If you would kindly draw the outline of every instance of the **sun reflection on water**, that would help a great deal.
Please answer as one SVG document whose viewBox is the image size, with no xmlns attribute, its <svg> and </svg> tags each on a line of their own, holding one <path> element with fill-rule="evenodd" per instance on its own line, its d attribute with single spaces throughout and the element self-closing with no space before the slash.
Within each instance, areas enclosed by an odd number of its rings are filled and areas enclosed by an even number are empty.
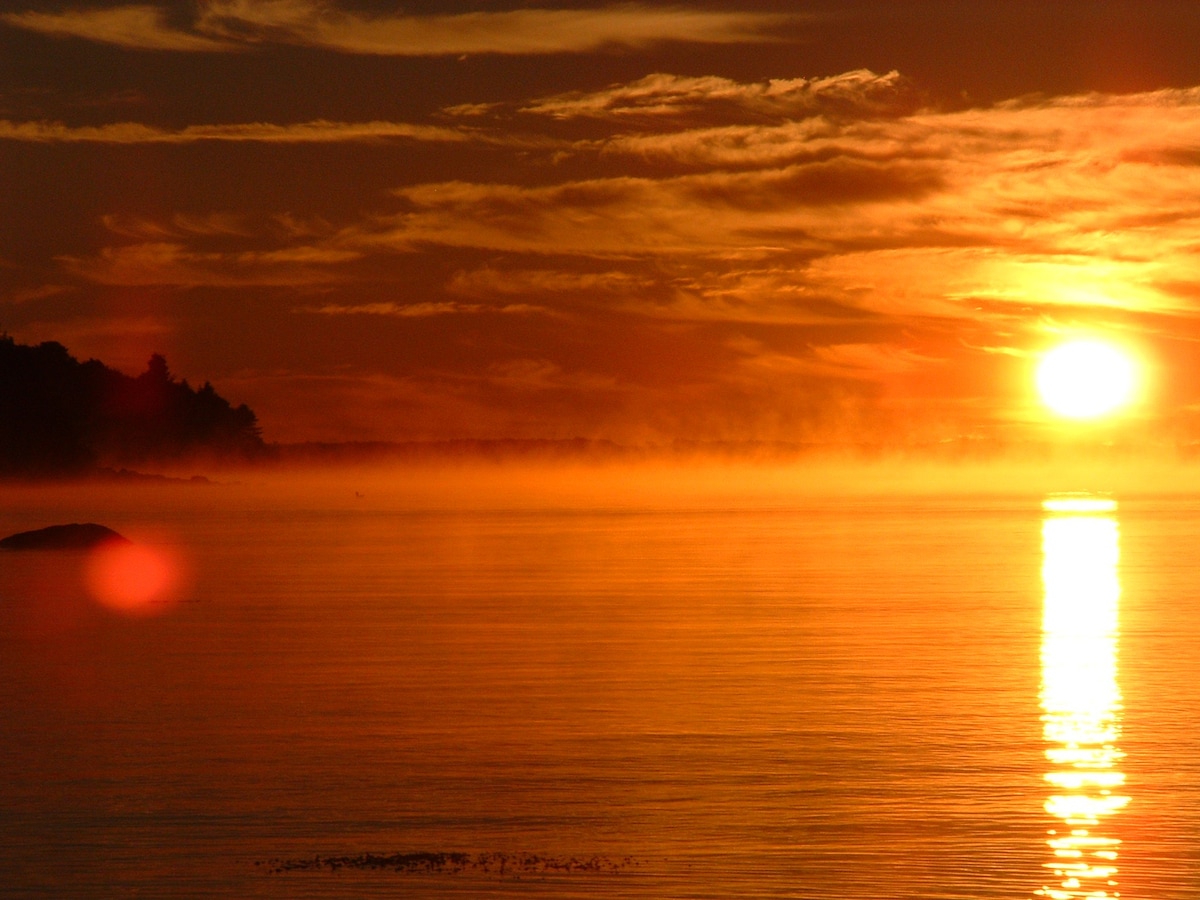
<svg viewBox="0 0 1200 900">
<path fill-rule="evenodd" d="M 1044 809 L 1058 820 L 1048 831 L 1051 860 L 1044 864 L 1056 880 L 1034 893 L 1055 900 L 1119 897 L 1116 862 L 1121 841 L 1112 835 L 1110 818 L 1130 802 L 1124 793 L 1125 775 L 1118 768 L 1124 755 L 1118 748 L 1122 708 L 1117 669 L 1119 626 L 1119 534 L 1115 500 L 1074 495 L 1049 497 L 1044 503 L 1043 542 L 1044 615 L 1043 620 L 1041 705 L 1046 758 L 1052 766 L 1044 778 L 1053 788 Z"/>
</svg>

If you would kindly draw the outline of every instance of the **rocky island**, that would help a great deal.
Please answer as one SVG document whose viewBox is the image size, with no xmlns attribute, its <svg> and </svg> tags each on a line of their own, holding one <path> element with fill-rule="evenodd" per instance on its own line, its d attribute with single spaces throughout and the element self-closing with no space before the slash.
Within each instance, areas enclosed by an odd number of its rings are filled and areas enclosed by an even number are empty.
<svg viewBox="0 0 1200 900">
<path fill-rule="evenodd" d="M 108 527 L 94 523 L 73 523 L 49 526 L 39 529 L 14 534 L 0 540 L 0 550 L 66 550 L 89 549 L 105 544 L 114 543 L 131 543 L 128 539 Z"/>
</svg>

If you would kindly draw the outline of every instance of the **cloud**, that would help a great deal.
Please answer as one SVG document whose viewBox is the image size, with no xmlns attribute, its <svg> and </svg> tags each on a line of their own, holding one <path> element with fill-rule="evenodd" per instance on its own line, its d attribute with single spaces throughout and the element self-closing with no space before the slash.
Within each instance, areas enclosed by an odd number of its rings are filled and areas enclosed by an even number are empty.
<svg viewBox="0 0 1200 900">
<path fill-rule="evenodd" d="M 354 277 L 356 263 L 393 253 L 420 255 L 442 248 L 514 255 L 507 262 L 450 272 L 442 283 L 448 296 L 514 298 L 516 305 L 563 311 L 589 303 L 662 320 L 800 324 L 936 320 L 1016 322 L 1032 308 L 1071 317 L 1103 309 L 1194 316 L 1198 301 L 1187 289 L 1200 214 L 1200 89 L 1026 100 L 954 112 L 908 111 L 892 103 L 905 79 L 858 71 L 826 79 L 741 84 L 725 79 L 657 75 L 595 93 L 539 101 L 545 123 L 576 109 L 615 133 L 574 143 L 573 172 L 595 165 L 596 177 L 535 184 L 459 181 L 419 183 L 394 190 L 397 211 L 336 225 L 284 214 L 270 231 L 280 247 L 215 253 L 204 239 L 264 233 L 260 227 L 218 215 L 155 222 L 109 221 L 109 227 L 136 242 L 67 261 L 74 272 L 108 284 L 319 284 Z M 125 140 L 305 140 L 385 131 L 333 122 L 298 126 L 198 126 L 171 133 L 133 125 Z M 432 316 L 497 310 L 435 295 L 425 304 L 334 304 L 326 315 Z M 653 108 L 670 126 L 629 134 L 620 110 Z M 745 120 L 719 126 L 671 119 L 674 108 L 696 117 L 715 104 Z M 407 126 L 392 133 L 462 141 L 458 130 Z M 484 125 L 470 132 L 497 142 L 505 138 L 483 110 Z M 828 114 L 830 96 L 841 115 Z"/>
<path fill-rule="evenodd" d="M 485 376 L 492 385 L 523 392 L 562 391 L 583 391 L 587 392 L 619 390 L 620 386 L 615 378 L 597 373 L 582 371 L 569 372 L 553 361 L 537 358 L 521 358 L 508 360 L 492 365 Z"/>
<path fill-rule="evenodd" d="M 798 231 L 806 223 L 830 216 L 823 208 L 921 200 L 940 186 L 937 170 L 920 162 L 884 165 L 858 160 L 834 160 L 753 172 L 717 172 L 663 179 L 624 177 L 597 179 L 542 187 L 456 182 L 422 185 L 395 191 L 411 209 L 345 236 L 354 245 L 409 249 L 428 243 L 545 254 L 562 253 L 601 258 L 617 256 L 649 257 L 664 254 L 757 257 L 796 248 Z"/>
<path fill-rule="evenodd" d="M 576 154 L 597 153 L 602 157 L 631 158 L 653 163 L 663 163 L 694 168 L 763 168 L 844 156 L 885 161 L 896 156 L 901 148 L 892 143 L 876 140 L 881 136 L 878 129 L 839 125 L 823 117 L 814 117 L 772 126 L 754 125 L 728 125 L 692 128 L 678 131 L 618 134 L 603 140 L 577 144 Z"/>
<path fill-rule="evenodd" d="M 177 213 L 165 221 L 132 216 L 111 214 L 102 216 L 101 222 L 109 232 L 143 241 L 156 241 L 218 236 L 244 238 L 252 237 L 257 233 L 247 217 L 229 212 L 212 212 L 204 215 Z"/>
<path fill-rule="evenodd" d="M 237 44 L 174 28 L 168 22 L 164 10 L 148 5 L 130 5 L 103 9 L 72 9 L 51 13 L 32 11 L 0 14 L 0 21 L 12 27 L 35 32 L 58 38 L 73 37 L 140 50 L 189 52 L 221 52 L 239 49 Z"/>
<path fill-rule="evenodd" d="M 840 75 L 822 78 L 773 79 L 765 82 L 743 83 L 716 76 L 690 77 L 657 73 L 628 84 L 618 84 L 597 92 L 573 92 L 537 99 L 519 108 L 524 113 L 560 119 L 587 118 L 627 121 L 640 118 L 661 119 L 702 113 L 709 116 L 717 114 L 791 119 L 821 114 L 857 117 L 911 113 L 916 111 L 917 94 L 912 85 L 895 71 L 880 76 L 868 70 L 857 70 Z M 481 112 L 466 106 L 464 113 Z"/>
<path fill-rule="evenodd" d="M 247 142 L 284 144 L 366 142 L 395 139 L 442 142 L 461 142 L 473 139 L 463 130 L 435 126 L 379 121 L 351 123 L 320 120 L 291 124 L 253 123 L 195 125 L 173 130 L 134 122 L 125 122 L 96 126 L 69 126 L 59 122 L 39 121 L 17 122 L 0 119 L 0 139 L 40 143 L 173 144 L 187 144 L 201 142 Z"/>
<path fill-rule="evenodd" d="M 424 16 L 398 15 L 365 16 L 348 13 L 308 0 L 214 0 L 205 5 L 197 26 L 206 33 L 228 39 L 270 41 L 318 46 L 346 53 L 413 56 L 493 53 L 513 55 L 595 51 L 611 45 L 640 46 L 665 40 L 706 43 L 729 43 L 771 40 L 769 29 L 791 20 L 792 16 L 695 10 L 684 7 L 657 7 L 633 4 L 587 9 L 531 9 Z"/>
<path fill-rule="evenodd" d="M 818 297 L 797 281 L 795 268 L 749 269 L 738 267 L 734 272 L 717 272 L 711 264 L 694 267 L 676 264 L 672 273 L 664 260 L 655 274 L 611 270 L 600 272 L 547 269 L 501 269 L 490 266 L 456 273 L 446 284 L 447 293 L 481 297 L 512 296 L 539 299 L 543 313 L 569 315 L 588 307 L 635 316 L 669 321 L 792 324 L 841 323 L 872 318 L 861 311 L 842 308 L 824 298 Z"/>
<path fill-rule="evenodd" d="M 544 269 L 501 270 L 490 266 L 470 271 L 458 271 L 447 284 L 447 290 L 453 293 L 471 296 L 568 294 L 577 295 L 582 293 L 621 294 L 629 295 L 643 292 L 654 284 L 654 280 L 620 271 L 579 272 Z"/>
<path fill-rule="evenodd" d="M 272 286 L 306 287 L 344 280 L 347 276 L 331 267 L 359 259 L 358 251 L 324 247 L 292 247 L 266 251 L 210 252 L 194 250 L 179 241 L 144 241 L 144 242 L 102 249 L 98 254 L 86 257 L 62 256 L 59 261 L 73 274 L 99 284 L 123 286 L 231 287 Z"/>
<path fill-rule="evenodd" d="M 68 293 L 73 289 L 65 285 L 57 284 L 44 284 L 33 287 L 16 289 L 11 291 L 5 296 L 0 297 L 5 302 L 16 304 L 29 303 Z"/>
<path fill-rule="evenodd" d="M 1179 343 L 1200 333 L 1200 240 L 1200 89 L 1026 100 L 947 112 L 911 104 L 899 76 L 855 72 L 828 79 L 740 84 L 726 79 L 659 75 L 596 92 L 471 109 L 470 129 L 441 172 L 376 196 L 350 195 L 346 204 L 287 210 L 258 206 L 256 217 L 223 212 L 162 217 L 111 216 L 103 220 L 121 245 L 63 260 L 73 274 L 103 284 L 314 287 L 326 293 L 290 301 L 289 327 L 324 333 L 420 333 L 419 350 L 394 365 L 413 375 L 414 430 L 432 434 L 545 434 L 546 421 L 575 433 L 612 437 L 631 423 L 653 423 L 660 434 L 797 438 L 887 421 L 906 429 L 904 403 L 936 405 L 951 432 L 975 410 L 1015 412 L 1013 368 L 1050 336 L 1084 327 Z M 384 383 L 356 383 L 362 408 L 390 408 Z M 509 148 L 472 167 L 480 141 Z M 515 121 L 532 132 L 518 148 L 509 130 Z M 453 411 L 440 420 L 432 397 Z"/>
<path fill-rule="evenodd" d="M 360 315 L 389 316 L 404 318 L 423 318 L 432 316 L 487 313 L 510 314 L 524 314 L 543 311 L 538 307 L 527 304 L 509 304 L 501 306 L 487 306 L 480 304 L 467 304 L 449 301 L 402 304 L 389 301 L 359 304 L 342 304 L 334 303 L 296 307 L 293 311 L 331 316 L 356 316 Z"/>
<path fill-rule="evenodd" d="M 633 3 L 586 9 L 540 8 L 438 15 L 370 15 L 342 10 L 333 4 L 314 0 L 201 0 L 196 18 L 186 29 L 169 22 L 163 11 L 152 6 L 132 5 L 100 10 L 71 9 L 54 13 L 27 11 L 0 16 L 10 26 L 59 37 L 75 37 L 134 49 L 197 52 L 231 51 L 261 44 L 301 45 L 352 54 L 418 56 L 477 54 L 523 55 L 590 52 L 614 46 L 635 47 L 666 41 L 719 44 L 772 41 L 772 30 L 800 18 L 792 15 L 697 10 L 682 6 L 659 7 Z"/>
<path fill-rule="evenodd" d="M 647 265 L 672 273 L 679 293 L 667 304 L 652 286 L 636 291 L 648 311 L 691 309 L 691 315 L 800 316 L 805 307 L 825 314 L 998 320 L 1022 316 L 1021 309 L 1058 309 L 1067 318 L 1106 309 L 1197 316 L 1196 297 L 1177 286 L 1190 283 L 1200 213 L 1200 94 L 1199 88 L 1131 94 L 1032 99 L 955 112 L 920 110 L 902 115 L 812 116 L 776 123 L 686 127 L 579 141 L 575 150 L 581 166 L 589 158 L 610 171 L 633 171 L 622 158 L 688 168 L 533 186 L 453 182 L 402 187 L 403 214 L 374 220 L 346 238 L 357 246 L 413 250 L 432 245 L 621 262 L 633 278 L 644 277 Z M 605 97 L 666 96 L 690 114 L 705 107 L 705 95 L 759 98 L 766 90 L 742 91 L 724 79 L 655 79 L 608 91 Z M 713 280 L 761 269 L 786 272 L 757 294 L 730 295 Z M 585 102 L 572 100 L 601 110 L 620 129 L 615 100 Z M 706 259 L 710 277 L 687 284 L 689 265 Z M 870 74 L 851 73 L 838 90 L 873 84 Z"/>
<path fill-rule="evenodd" d="M 928 366 L 940 364 L 944 361 L 919 354 L 906 347 L 895 345 L 858 343 L 854 344 L 835 344 L 816 348 L 813 353 L 818 360 L 850 377 L 864 377 L 875 379 L 888 375 L 903 372 L 911 372 Z"/>
<path fill-rule="evenodd" d="M 781 260 L 777 264 L 759 267 L 740 265 L 730 267 L 728 271 L 715 271 L 713 266 L 700 266 L 673 279 L 673 291 L 668 301 L 661 304 L 641 304 L 642 314 L 662 318 L 698 322 L 746 323 L 800 326 L 819 326 L 834 329 L 887 322 L 887 316 L 837 300 L 837 291 L 813 285 L 803 264 Z"/>
</svg>

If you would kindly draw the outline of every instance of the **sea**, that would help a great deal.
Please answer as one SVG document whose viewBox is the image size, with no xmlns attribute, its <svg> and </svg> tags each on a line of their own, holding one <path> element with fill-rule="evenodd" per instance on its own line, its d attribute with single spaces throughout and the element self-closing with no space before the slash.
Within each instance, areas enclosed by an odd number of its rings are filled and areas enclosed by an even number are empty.
<svg viewBox="0 0 1200 900">
<path fill-rule="evenodd" d="M 976 898 L 1195 898 L 1200 872 L 1200 496 L 1006 490 L 1005 494 L 778 490 L 659 490 L 657 477 L 618 485 L 577 473 L 579 491 L 500 469 L 482 474 L 332 472 L 310 479 L 246 473 L 206 482 L 8 487 L 0 497 L 0 533 L 92 520 L 112 527 L 161 562 L 144 585 L 134 570 L 124 595 L 106 594 L 95 556 L 78 550 L 0 553 L 0 896 L 63 898 L 169 897 L 798 898 L 809 900 Z"/>
</svg>

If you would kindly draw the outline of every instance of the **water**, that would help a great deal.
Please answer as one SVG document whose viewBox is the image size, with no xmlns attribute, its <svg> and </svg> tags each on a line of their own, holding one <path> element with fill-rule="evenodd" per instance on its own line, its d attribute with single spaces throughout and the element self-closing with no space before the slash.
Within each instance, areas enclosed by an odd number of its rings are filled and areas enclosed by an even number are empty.
<svg viewBox="0 0 1200 900">
<path fill-rule="evenodd" d="M 97 605 L 82 586 L 82 556 L 25 553 L 0 556 L 0 894 L 27 897 L 215 896 L 260 897 L 420 896 L 926 898 L 1072 897 L 1193 897 L 1200 816 L 1199 564 L 1188 543 L 1200 519 L 1198 499 L 1122 500 L 1116 511 L 1048 513 L 1040 496 L 683 502 L 445 499 L 334 489 L 283 492 L 233 486 L 11 491 L 0 513 L 3 533 L 60 521 L 99 520 L 156 547 L 176 546 L 192 573 L 176 602 L 136 616 Z M 468 853 L 465 867 L 434 856 L 434 869 L 314 865 L 319 856 Z"/>
</svg>

